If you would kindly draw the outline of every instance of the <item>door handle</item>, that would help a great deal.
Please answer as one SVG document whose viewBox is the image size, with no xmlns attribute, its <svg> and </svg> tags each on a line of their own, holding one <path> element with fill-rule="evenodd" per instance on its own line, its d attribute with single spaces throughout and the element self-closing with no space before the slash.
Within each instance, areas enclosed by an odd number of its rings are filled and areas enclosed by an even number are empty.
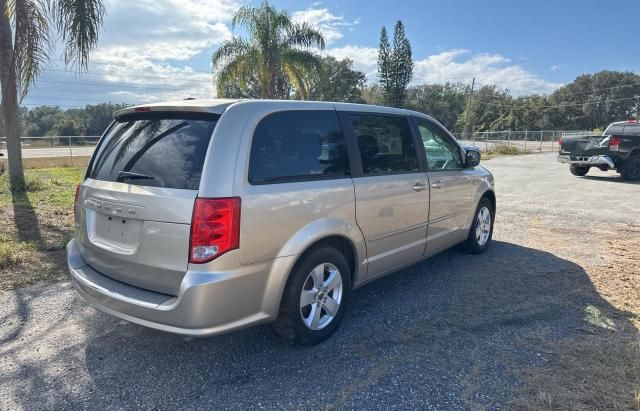
<svg viewBox="0 0 640 411">
<path fill-rule="evenodd" d="M 420 183 L 416 183 L 412 188 L 416 192 L 425 190 L 427 187 L 427 185 L 425 184 Z"/>
<path fill-rule="evenodd" d="M 443 183 L 441 181 L 437 181 L 433 183 L 432 182 L 431 187 L 435 189 L 439 189 L 443 187 Z"/>
</svg>

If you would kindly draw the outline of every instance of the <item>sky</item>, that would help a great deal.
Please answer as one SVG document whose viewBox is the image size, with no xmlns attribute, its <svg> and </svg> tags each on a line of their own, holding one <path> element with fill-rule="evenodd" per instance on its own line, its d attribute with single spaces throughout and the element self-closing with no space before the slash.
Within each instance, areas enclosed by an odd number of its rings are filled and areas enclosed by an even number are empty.
<svg viewBox="0 0 640 411">
<path fill-rule="evenodd" d="M 535 93 L 546 94 L 571 81 L 578 75 L 608 69 L 640 72 L 639 44 L 636 27 L 639 3 L 625 0 L 555 0 L 519 1 L 496 0 L 318 1 L 273 0 L 275 6 L 286 10 L 297 21 L 306 21 L 319 27 L 327 40 L 324 54 L 353 60 L 355 68 L 366 73 L 368 84 L 376 83 L 376 60 L 380 29 L 384 26 L 391 32 L 396 21 L 402 19 L 413 49 L 415 67 L 413 83 L 471 82 L 475 76 L 477 85 L 493 84 L 509 90 L 515 95 Z M 69 108 L 110 101 L 136 104 L 171 99 L 215 97 L 210 60 L 212 52 L 222 43 L 242 31 L 233 32 L 230 22 L 235 11 L 243 5 L 259 5 L 259 1 L 226 0 L 104 0 L 107 12 L 98 47 L 91 57 L 88 73 L 80 74 L 66 69 L 58 52 L 23 103 L 28 106 L 51 105 Z"/>
</svg>

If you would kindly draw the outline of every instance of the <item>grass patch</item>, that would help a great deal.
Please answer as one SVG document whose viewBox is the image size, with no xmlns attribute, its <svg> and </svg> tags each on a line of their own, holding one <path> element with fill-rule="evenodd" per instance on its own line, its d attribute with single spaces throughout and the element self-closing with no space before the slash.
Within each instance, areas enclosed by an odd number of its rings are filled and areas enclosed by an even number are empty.
<svg viewBox="0 0 640 411">
<path fill-rule="evenodd" d="M 524 149 L 520 147 L 515 145 L 510 145 L 502 144 L 493 146 L 490 150 L 482 153 L 482 159 L 489 159 L 494 158 L 500 156 L 510 156 L 530 154 L 530 151 Z"/>
<path fill-rule="evenodd" d="M 585 269 L 590 281 L 589 287 L 594 287 L 597 294 L 605 300 L 607 304 L 586 302 L 581 308 L 583 312 L 582 324 L 569 336 L 560 340 L 547 338 L 543 334 L 529 343 L 548 355 L 550 362 L 546 367 L 537 367 L 524 370 L 522 378 L 524 385 L 509 408 L 522 409 L 560 409 L 591 410 L 617 409 L 640 410 L 640 303 L 640 226 L 631 224 L 613 231 L 598 230 L 601 249 L 598 253 L 606 257 L 606 262 L 586 264 Z M 563 236 L 562 230 L 548 230 L 543 228 L 534 232 L 538 242 L 545 238 L 546 244 L 561 252 L 575 251 L 570 244 L 572 238 Z M 582 231 L 578 231 L 570 236 L 576 239 Z M 582 232 L 583 237 L 588 239 L 588 233 Z M 576 288 L 580 294 L 587 293 Z M 554 237 L 556 242 L 548 243 Z"/>
<path fill-rule="evenodd" d="M 90 156 L 82 156 L 76 157 L 72 157 L 74 158 L 66 157 L 32 158 L 23 158 L 23 165 L 25 169 L 44 168 L 71 167 L 80 167 L 85 168 L 90 160 Z"/>
<path fill-rule="evenodd" d="M 84 174 L 84 168 L 62 168 L 33 169 L 25 171 L 26 193 L 12 193 L 7 175 L 0 176 L 0 219 L 3 223 L 0 233 L 0 291 L 30 285 L 41 281 L 62 279 L 66 276 L 65 261 L 65 246 L 73 234 L 73 201 L 76 186 L 81 182 Z"/>
<path fill-rule="evenodd" d="M 90 156 L 81 156 L 75 157 L 57 157 L 35 158 L 23 158 L 23 165 L 24 169 L 50 168 L 67 167 L 86 167 L 90 159 Z M 4 161 L 6 170 L 8 167 L 6 157 L 0 157 L 0 162 Z"/>
<path fill-rule="evenodd" d="M 13 202 L 17 202 L 18 206 L 26 207 L 28 202 L 33 205 L 47 206 L 68 207 L 72 205 L 76 186 L 81 182 L 84 175 L 84 168 L 74 167 L 61 168 L 35 169 L 25 171 L 26 192 L 26 196 L 12 196 L 8 177 L 6 174 L 0 177 L 0 207 L 9 205 Z"/>
<path fill-rule="evenodd" d="M 30 243 L 10 241 L 0 241 L 0 270 L 18 267 L 29 260 L 29 254 L 35 251 L 35 247 Z"/>
</svg>

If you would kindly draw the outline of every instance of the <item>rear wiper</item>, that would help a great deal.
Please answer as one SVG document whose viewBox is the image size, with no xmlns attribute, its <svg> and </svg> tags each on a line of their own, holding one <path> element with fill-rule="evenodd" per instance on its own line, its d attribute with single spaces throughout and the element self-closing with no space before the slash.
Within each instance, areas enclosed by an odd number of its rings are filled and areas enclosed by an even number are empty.
<svg viewBox="0 0 640 411">
<path fill-rule="evenodd" d="M 154 177 L 149 175 L 131 172 L 125 171 L 120 171 L 117 177 L 117 181 L 120 182 L 124 181 L 126 179 L 154 179 Z"/>
</svg>

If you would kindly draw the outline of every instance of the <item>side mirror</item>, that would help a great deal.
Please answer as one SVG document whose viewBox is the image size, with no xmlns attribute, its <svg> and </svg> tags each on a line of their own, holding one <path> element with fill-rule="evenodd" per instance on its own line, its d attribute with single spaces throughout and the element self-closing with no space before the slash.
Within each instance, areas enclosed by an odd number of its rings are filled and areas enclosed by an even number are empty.
<svg viewBox="0 0 640 411">
<path fill-rule="evenodd" d="M 481 155 L 480 150 L 476 147 L 472 147 L 474 148 L 465 148 L 465 165 L 467 168 L 471 168 L 476 166 L 480 164 Z"/>
</svg>

